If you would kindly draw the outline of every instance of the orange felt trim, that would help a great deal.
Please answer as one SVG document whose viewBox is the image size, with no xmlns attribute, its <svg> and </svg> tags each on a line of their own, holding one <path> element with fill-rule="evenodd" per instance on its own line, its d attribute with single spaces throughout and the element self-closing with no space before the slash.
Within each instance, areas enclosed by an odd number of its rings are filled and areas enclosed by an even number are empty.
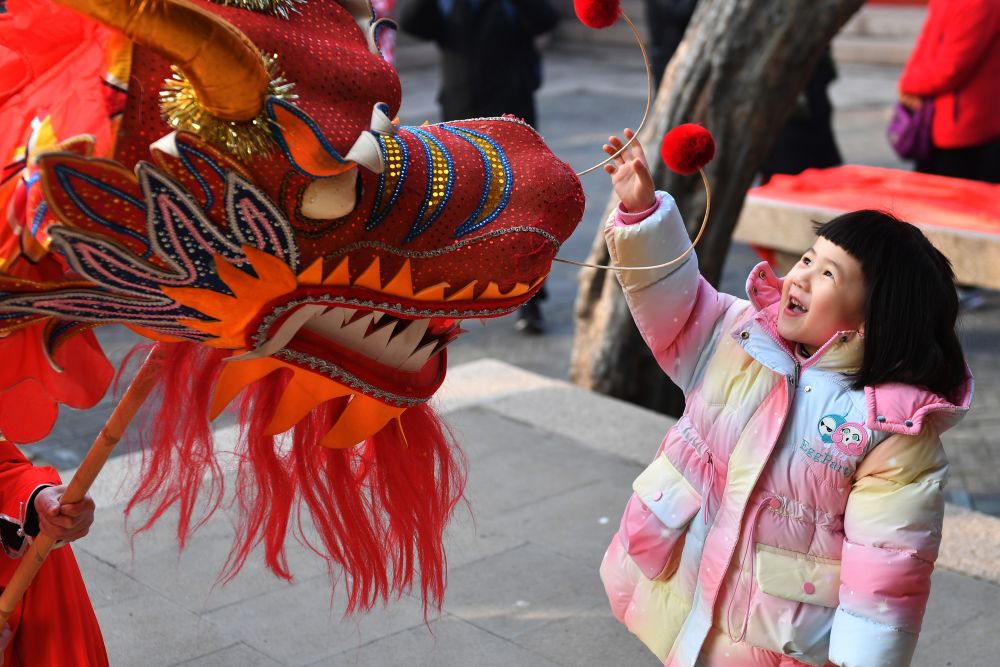
<svg viewBox="0 0 1000 667">
<path fill-rule="evenodd" d="M 298 277 L 298 283 L 301 285 L 321 285 L 323 280 L 323 258 L 318 258 L 305 270 L 300 273 Z"/>
<path fill-rule="evenodd" d="M 387 294 L 395 296 L 413 298 L 413 293 L 412 278 L 410 260 L 407 258 L 395 277 L 390 280 L 384 287 L 382 291 Z"/>
<path fill-rule="evenodd" d="M 376 291 L 381 291 L 380 258 L 376 256 L 367 269 L 355 280 L 354 285 L 357 287 L 362 287 Z"/>
<path fill-rule="evenodd" d="M 275 414 L 267 428 L 267 435 L 275 435 L 285 432 L 297 424 L 315 407 L 333 398 L 354 394 L 352 390 L 330 379 L 314 373 L 308 373 L 296 369 L 293 378 L 284 391 L 275 410 Z"/>
<path fill-rule="evenodd" d="M 353 447 L 379 432 L 388 423 L 403 413 L 405 408 L 390 406 L 361 394 L 355 394 L 342 415 L 335 425 L 322 439 L 320 444 L 324 447 L 337 449 Z"/>
<path fill-rule="evenodd" d="M 273 372 L 290 367 L 285 363 L 271 357 L 245 361 L 236 361 L 227 363 L 219 377 L 214 391 L 210 415 L 210 419 L 214 420 L 239 393 L 250 384 Z"/>
<path fill-rule="evenodd" d="M 342 286 L 350 284 L 349 261 L 349 257 L 345 256 L 331 273 L 327 277 L 323 282 L 323 285 L 332 286 Z"/>
<path fill-rule="evenodd" d="M 234 266 L 224 259 L 217 256 L 215 262 L 219 276 L 233 292 L 234 298 L 211 290 L 196 288 L 161 288 L 166 295 L 178 302 L 211 317 L 214 321 L 207 322 L 188 320 L 181 323 L 191 328 L 217 337 L 208 344 L 216 347 L 241 348 L 245 346 L 248 329 L 265 305 L 297 289 L 297 282 L 289 267 L 281 260 L 256 248 L 243 245 L 243 250 L 249 259 L 256 277 Z"/>
</svg>

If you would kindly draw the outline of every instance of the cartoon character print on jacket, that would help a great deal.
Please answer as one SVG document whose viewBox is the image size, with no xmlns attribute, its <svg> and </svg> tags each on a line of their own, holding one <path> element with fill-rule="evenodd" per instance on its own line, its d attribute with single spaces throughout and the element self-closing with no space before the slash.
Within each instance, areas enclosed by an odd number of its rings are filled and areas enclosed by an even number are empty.
<svg viewBox="0 0 1000 667">
<path fill-rule="evenodd" d="M 851 457 L 859 457 L 865 452 L 868 439 L 867 432 L 861 424 L 853 423 L 843 423 L 831 436 L 835 447 L 842 453 Z"/>
<path fill-rule="evenodd" d="M 860 422 L 848 421 L 847 415 L 829 414 L 821 418 L 817 425 L 820 443 L 811 446 L 808 439 L 803 439 L 799 450 L 814 462 L 837 472 L 849 479 L 854 473 L 856 461 L 866 452 L 869 441 L 868 432 Z"/>
<path fill-rule="evenodd" d="M 822 442 L 833 444 L 843 454 L 853 457 L 860 457 L 866 450 L 869 435 L 861 423 L 848 422 L 846 416 L 831 414 L 825 416 L 819 421 L 818 428 Z"/>
<path fill-rule="evenodd" d="M 818 424 L 818 429 L 821 439 L 825 443 L 834 443 L 833 435 L 840 427 L 846 423 L 845 417 L 835 414 L 831 414 L 823 417 Z"/>
</svg>

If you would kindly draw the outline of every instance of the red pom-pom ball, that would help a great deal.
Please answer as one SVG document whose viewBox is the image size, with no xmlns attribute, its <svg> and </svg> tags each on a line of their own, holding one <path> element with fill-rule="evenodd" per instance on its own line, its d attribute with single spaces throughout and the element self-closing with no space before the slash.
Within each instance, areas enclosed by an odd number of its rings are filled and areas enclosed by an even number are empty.
<svg viewBox="0 0 1000 667">
<path fill-rule="evenodd" d="M 620 0 L 574 0 L 574 9 L 579 20 L 589 28 L 598 29 L 606 28 L 614 24 L 621 14 Z"/>
<path fill-rule="evenodd" d="M 664 138 L 661 148 L 661 156 L 667 167 L 673 171 L 682 175 L 688 175 L 696 173 L 711 161 L 715 154 L 715 142 L 709 131 L 700 125 L 688 123 L 677 126 L 669 131 Z"/>
</svg>

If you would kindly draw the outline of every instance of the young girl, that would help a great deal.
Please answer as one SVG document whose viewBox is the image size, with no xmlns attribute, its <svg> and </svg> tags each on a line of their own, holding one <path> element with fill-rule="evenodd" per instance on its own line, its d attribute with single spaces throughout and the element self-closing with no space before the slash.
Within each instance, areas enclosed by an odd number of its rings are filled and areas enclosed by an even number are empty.
<svg viewBox="0 0 1000 667">
<path fill-rule="evenodd" d="M 906 667 L 915 650 L 941 534 L 947 462 L 938 436 L 967 411 L 973 386 L 954 330 L 958 308 L 950 264 L 916 228 L 878 211 L 857 211 L 820 226 L 817 240 L 783 280 L 765 263 L 756 266 L 747 283 L 749 302 L 716 291 L 699 274 L 695 255 L 666 269 L 618 271 L 634 319 L 661 367 L 686 393 L 686 411 L 666 436 L 652 464 L 633 483 L 633 494 L 600 569 L 614 614 L 669 667 L 758 667 L 808 665 Z M 636 143 L 606 167 L 622 204 L 606 229 L 611 255 L 616 265 L 648 266 L 677 256 L 691 243 L 671 196 L 655 192 L 641 148 Z M 622 140 L 613 137 L 604 149 L 610 154 L 622 147 Z"/>
</svg>

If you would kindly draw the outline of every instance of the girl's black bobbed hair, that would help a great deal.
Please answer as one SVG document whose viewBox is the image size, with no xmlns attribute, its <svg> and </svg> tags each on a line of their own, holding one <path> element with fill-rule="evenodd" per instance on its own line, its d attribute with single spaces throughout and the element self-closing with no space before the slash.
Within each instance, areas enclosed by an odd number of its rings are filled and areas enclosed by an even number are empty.
<svg viewBox="0 0 1000 667">
<path fill-rule="evenodd" d="M 866 283 L 864 349 L 862 366 L 853 382 L 855 389 L 891 382 L 899 382 L 925 387 L 947 398 L 966 380 L 966 364 L 955 329 L 959 308 L 952 267 L 948 259 L 936 249 L 918 228 L 882 211 L 860 210 L 842 215 L 816 227 L 817 234 L 845 250 L 860 262 Z"/>
</svg>

